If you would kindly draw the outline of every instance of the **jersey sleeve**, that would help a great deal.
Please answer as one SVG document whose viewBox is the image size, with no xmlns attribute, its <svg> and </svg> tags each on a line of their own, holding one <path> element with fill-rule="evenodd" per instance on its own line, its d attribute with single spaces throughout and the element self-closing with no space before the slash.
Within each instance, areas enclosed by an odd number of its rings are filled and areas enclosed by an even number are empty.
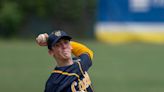
<svg viewBox="0 0 164 92">
<path fill-rule="evenodd" d="M 79 61 L 83 70 L 84 71 L 88 71 L 88 70 L 91 66 L 92 65 L 92 61 L 88 55 L 89 54 L 84 54 L 86 53 L 83 54 L 79 56 L 80 60 L 81 61 Z"/>
<path fill-rule="evenodd" d="M 84 71 L 87 71 L 92 64 L 93 55 L 93 51 L 84 45 L 80 43 L 73 41 L 70 42 L 73 49 L 72 48 L 72 52 L 75 56 L 80 58 L 80 63 Z"/>
<path fill-rule="evenodd" d="M 72 53 L 76 56 L 78 57 L 83 54 L 88 54 L 90 59 L 93 59 L 93 51 L 84 45 L 80 43 L 73 41 L 70 42 L 70 43 L 73 49 L 72 48 Z"/>
</svg>

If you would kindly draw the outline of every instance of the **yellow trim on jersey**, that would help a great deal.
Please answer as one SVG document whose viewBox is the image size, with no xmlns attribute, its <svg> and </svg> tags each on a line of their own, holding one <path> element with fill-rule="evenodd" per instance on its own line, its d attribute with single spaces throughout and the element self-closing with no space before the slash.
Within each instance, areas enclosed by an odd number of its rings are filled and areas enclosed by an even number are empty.
<svg viewBox="0 0 164 92">
<path fill-rule="evenodd" d="M 53 73 L 59 73 L 63 75 L 72 76 L 77 76 L 75 77 L 80 78 L 78 74 L 74 73 L 63 72 L 63 71 L 58 70 L 54 70 Z"/>
<path fill-rule="evenodd" d="M 85 75 L 82 69 L 80 62 L 77 62 L 79 66 L 81 72 L 84 77 L 85 77 Z M 93 91 L 93 87 L 90 85 L 89 85 L 92 91 Z M 89 80 L 90 80 L 90 79 L 89 78 Z M 87 90 L 86 89 L 86 91 L 87 91 Z"/>
<path fill-rule="evenodd" d="M 82 44 L 77 42 L 71 41 L 70 43 L 73 49 L 72 48 L 72 53 L 76 56 L 78 57 L 79 56 L 84 53 L 87 53 L 92 60 L 93 58 L 93 51 L 89 49 L 89 48 Z"/>
<path fill-rule="evenodd" d="M 81 67 L 81 66 L 80 62 L 77 62 L 79 66 L 81 72 L 84 76 L 84 73 Z"/>
</svg>

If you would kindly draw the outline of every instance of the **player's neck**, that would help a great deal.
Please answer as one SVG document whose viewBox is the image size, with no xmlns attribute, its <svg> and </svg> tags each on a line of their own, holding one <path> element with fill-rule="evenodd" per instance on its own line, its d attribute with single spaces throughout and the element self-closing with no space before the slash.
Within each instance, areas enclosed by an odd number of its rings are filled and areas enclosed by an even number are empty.
<svg viewBox="0 0 164 92">
<path fill-rule="evenodd" d="M 72 65 L 73 64 L 73 60 L 72 59 L 64 60 L 57 60 L 56 58 L 57 65 L 58 67 L 62 67 Z"/>
</svg>

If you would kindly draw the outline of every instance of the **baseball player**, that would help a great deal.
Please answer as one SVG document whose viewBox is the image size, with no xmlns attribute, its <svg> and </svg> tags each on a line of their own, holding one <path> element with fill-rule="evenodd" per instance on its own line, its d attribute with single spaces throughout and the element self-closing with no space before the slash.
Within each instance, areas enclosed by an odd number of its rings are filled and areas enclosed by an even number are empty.
<svg viewBox="0 0 164 92">
<path fill-rule="evenodd" d="M 50 34 L 49 35 L 45 33 L 46 34 L 40 34 L 36 39 L 38 45 L 43 46 L 47 46 L 49 51 L 48 51 L 51 56 L 54 57 L 55 61 L 56 61 L 57 65 L 52 72 L 52 73 L 46 83 L 45 90 L 44 92 L 93 92 L 93 89 L 91 85 L 91 81 L 89 76 L 87 72 L 90 67 L 91 67 L 92 63 L 93 56 L 93 52 L 88 48 L 84 45 L 80 43 L 73 41 L 71 41 L 72 38 L 63 31 L 55 31 Z M 76 58 L 72 58 L 72 53 L 75 57 Z"/>
</svg>

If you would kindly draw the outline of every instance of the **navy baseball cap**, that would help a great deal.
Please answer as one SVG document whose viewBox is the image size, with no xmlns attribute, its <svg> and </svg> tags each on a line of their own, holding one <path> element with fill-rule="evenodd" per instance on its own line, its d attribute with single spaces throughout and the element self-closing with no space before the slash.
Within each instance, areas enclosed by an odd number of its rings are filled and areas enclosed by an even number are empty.
<svg viewBox="0 0 164 92">
<path fill-rule="evenodd" d="M 73 38 L 69 36 L 66 32 L 62 31 L 55 31 L 53 32 L 49 35 L 47 42 L 48 44 L 48 49 L 52 49 L 52 45 L 53 46 L 61 39 L 66 39 L 70 40 Z"/>
</svg>

